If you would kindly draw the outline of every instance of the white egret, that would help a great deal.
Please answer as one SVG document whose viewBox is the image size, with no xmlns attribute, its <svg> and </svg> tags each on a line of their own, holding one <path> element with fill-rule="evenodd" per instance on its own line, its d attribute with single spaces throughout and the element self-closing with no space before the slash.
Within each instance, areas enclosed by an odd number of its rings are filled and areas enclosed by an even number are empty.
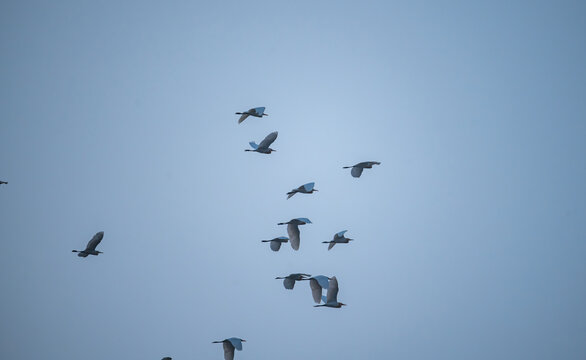
<svg viewBox="0 0 586 360">
<path fill-rule="evenodd" d="M 233 360 L 234 358 L 234 351 L 235 349 L 239 351 L 243 350 L 242 349 L 242 342 L 246 342 L 246 340 L 232 337 L 232 338 L 225 339 L 220 341 L 213 341 L 213 343 L 221 343 L 223 344 L 224 354 L 224 359 L 227 360 Z"/>
<path fill-rule="evenodd" d="M 105 232 L 101 231 L 97 233 L 96 233 L 88 243 L 85 249 L 81 251 L 77 250 L 72 250 L 72 252 L 77 252 L 79 257 L 86 257 L 89 255 L 97 255 L 103 252 L 95 250 L 97 246 L 101 241 L 103 239 L 104 233 Z"/>
<path fill-rule="evenodd" d="M 264 113 L 265 109 L 265 107 L 256 107 L 258 108 L 253 108 L 245 112 L 236 112 L 235 114 L 241 115 L 241 116 L 238 121 L 238 123 L 242 123 L 248 116 L 252 116 L 261 118 L 264 116 L 268 116 L 268 114 Z"/>
<path fill-rule="evenodd" d="M 346 244 L 350 242 L 348 241 L 352 241 L 355 239 L 347 238 L 343 235 L 348 231 L 346 230 L 338 232 L 334 235 L 333 240 L 329 241 L 324 241 L 321 243 L 329 243 L 328 250 L 332 249 L 336 243 L 344 243 Z"/>
<path fill-rule="evenodd" d="M 309 224 L 313 223 L 309 219 L 305 218 L 297 218 L 283 223 L 278 223 L 278 225 L 282 225 L 287 224 L 287 229 L 290 240 L 291 245 L 294 250 L 298 250 L 300 245 L 300 236 L 299 225 Z"/>
<path fill-rule="evenodd" d="M 351 168 L 352 168 L 351 173 L 352 177 L 359 178 L 365 168 L 372 168 L 373 165 L 379 165 L 382 163 L 374 161 L 369 161 L 367 162 L 362 162 L 352 166 L 347 166 L 343 167 L 344 169 Z"/>
<path fill-rule="evenodd" d="M 287 199 L 291 198 L 291 197 L 297 193 L 301 193 L 310 194 L 318 190 L 314 188 L 315 183 L 311 182 L 298 187 L 299 188 L 294 189 L 287 193 L 288 196 Z"/>
<path fill-rule="evenodd" d="M 254 149 L 250 150 L 251 149 L 245 149 L 245 151 L 250 151 L 262 153 L 266 154 L 270 154 L 272 151 L 276 151 L 276 150 L 269 147 L 276 139 L 278 135 L 278 131 L 275 131 L 266 136 L 261 143 L 257 145 L 254 141 L 249 142 L 250 146 Z"/>
</svg>

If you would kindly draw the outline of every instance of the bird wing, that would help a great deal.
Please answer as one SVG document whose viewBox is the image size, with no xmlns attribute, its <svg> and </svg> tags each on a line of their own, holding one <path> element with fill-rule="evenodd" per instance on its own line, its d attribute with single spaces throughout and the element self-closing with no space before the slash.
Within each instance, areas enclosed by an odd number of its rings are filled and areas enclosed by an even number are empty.
<svg viewBox="0 0 586 360">
<path fill-rule="evenodd" d="M 236 350 L 241 351 L 242 349 L 242 343 L 241 339 L 237 338 L 230 338 L 228 339 L 233 346 Z"/>
<path fill-rule="evenodd" d="M 279 240 L 281 242 L 288 242 L 289 239 L 286 237 L 282 236 L 274 239 L 275 240 Z"/>
<path fill-rule="evenodd" d="M 85 251 L 95 251 L 95 249 L 99 243 L 100 243 L 103 238 L 104 234 L 105 233 L 101 231 L 97 233 L 96 233 L 88 243 L 86 247 Z"/>
<path fill-rule="evenodd" d="M 333 242 L 330 242 L 328 247 L 328 251 L 332 249 L 335 245 L 336 243 L 332 241 Z"/>
<path fill-rule="evenodd" d="M 329 282 L 329 287 L 327 293 L 327 303 L 336 303 L 337 301 L 338 287 L 338 283 L 336 278 L 334 275 Z"/>
<path fill-rule="evenodd" d="M 262 116 L 265 110 L 265 107 L 258 107 L 250 110 L 251 114 L 253 111 L 255 114 L 255 116 Z"/>
<path fill-rule="evenodd" d="M 334 240 L 340 239 L 344 237 L 344 234 L 348 231 L 346 230 L 338 232 L 334 236 Z"/>
<path fill-rule="evenodd" d="M 225 341 L 223 342 L 224 354 L 224 359 L 227 360 L 233 360 L 234 358 L 234 350 L 235 348 L 231 342 L 232 341 Z"/>
<path fill-rule="evenodd" d="M 291 192 L 287 193 L 288 197 L 287 195 L 287 199 L 291 198 L 294 195 L 299 191 L 296 189 L 292 190 Z"/>
<path fill-rule="evenodd" d="M 278 251 L 279 250 L 281 246 L 281 242 L 277 240 L 271 240 L 270 242 L 270 246 L 271 250 L 276 251 Z"/>
<path fill-rule="evenodd" d="M 363 171 L 363 167 L 353 166 L 351 171 L 351 175 L 356 178 L 359 178 L 361 175 Z"/>
<path fill-rule="evenodd" d="M 310 287 L 312 292 L 312 296 L 314 300 L 315 303 L 319 304 L 321 299 L 322 293 L 322 288 L 319 284 L 317 280 L 315 278 L 311 278 L 309 281 Z"/>
<path fill-rule="evenodd" d="M 307 218 L 297 218 L 293 220 L 297 220 L 299 223 L 299 224 L 303 223 L 307 224 L 311 224 L 312 222 Z"/>
<path fill-rule="evenodd" d="M 313 277 L 318 283 L 322 288 L 327 289 L 329 288 L 329 281 L 328 277 L 322 275 L 318 275 Z"/>
<path fill-rule="evenodd" d="M 259 148 L 259 144 L 258 146 L 254 141 L 250 141 L 252 142 L 249 142 L 249 144 L 252 148 L 256 150 L 257 149 Z"/>
<path fill-rule="evenodd" d="M 287 227 L 288 234 L 290 239 L 291 245 L 294 250 L 298 250 L 300 245 L 300 233 L 298 225 L 290 223 Z"/>
<path fill-rule="evenodd" d="M 238 123 L 242 123 L 249 115 L 249 113 L 247 112 L 244 113 L 243 112 L 240 118 L 239 117 Z"/>
<path fill-rule="evenodd" d="M 314 186 L 315 183 L 313 182 L 309 183 L 308 183 L 302 186 L 305 190 L 305 191 L 309 191 L 308 192 L 313 190 Z"/>
<path fill-rule="evenodd" d="M 276 139 L 278 135 L 278 133 L 279 132 L 275 131 L 266 136 L 263 140 L 259 145 L 260 148 L 268 148 Z"/>
<path fill-rule="evenodd" d="M 286 277 L 283 281 L 283 284 L 286 289 L 293 289 L 295 284 L 295 280 Z"/>
</svg>

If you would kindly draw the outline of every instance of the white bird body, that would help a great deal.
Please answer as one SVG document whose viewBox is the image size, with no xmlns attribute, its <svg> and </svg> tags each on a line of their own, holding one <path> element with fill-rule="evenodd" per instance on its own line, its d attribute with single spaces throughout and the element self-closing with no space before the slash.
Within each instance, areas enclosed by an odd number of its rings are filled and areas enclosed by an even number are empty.
<svg viewBox="0 0 586 360">
<path fill-rule="evenodd" d="M 278 223 L 278 225 L 282 225 L 287 224 L 287 229 L 291 245 L 294 250 L 298 250 L 300 246 L 300 236 L 299 225 L 309 224 L 313 223 L 309 219 L 305 218 L 296 218 L 284 223 Z"/>
<path fill-rule="evenodd" d="M 260 153 L 269 154 L 273 151 L 277 151 L 274 149 L 270 148 L 270 145 L 275 141 L 278 136 L 278 132 L 274 131 L 265 137 L 261 143 L 257 145 L 254 141 L 249 142 L 250 146 L 254 149 L 250 150 L 251 149 L 245 149 L 245 151 L 251 151 Z"/>
<path fill-rule="evenodd" d="M 294 189 L 287 193 L 288 197 L 286 198 L 289 199 L 290 198 L 297 193 L 300 193 L 311 194 L 316 191 L 318 191 L 318 190 L 314 188 L 315 183 L 311 182 L 298 187 L 299 188 Z"/>
<path fill-rule="evenodd" d="M 224 354 L 224 359 L 227 360 L 233 360 L 234 358 L 234 351 L 235 349 L 239 351 L 243 350 L 242 349 L 242 342 L 246 342 L 246 340 L 232 337 L 232 338 L 225 339 L 220 341 L 213 341 L 213 343 L 221 343 L 223 344 Z"/>
<path fill-rule="evenodd" d="M 365 168 L 372 168 L 373 165 L 378 165 L 382 164 L 380 162 L 372 161 L 368 161 L 366 162 L 362 162 L 352 166 L 347 166 L 343 167 L 344 169 L 348 168 L 352 168 L 351 173 L 352 177 L 359 178 Z"/>
<path fill-rule="evenodd" d="M 254 108 L 247 110 L 249 111 L 241 112 L 236 112 L 235 114 L 241 115 L 241 116 L 238 121 L 238 123 L 242 123 L 248 116 L 252 116 L 261 118 L 264 116 L 268 116 L 268 114 L 264 113 L 265 109 L 265 107 L 256 107 L 258 108 Z"/>
<path fill-rule="evenodd" d="M 344 234 L 348 231 L 346 230 L 338 232 L 334 235 L 333 240 L 329 241 L 324 241 L 321 243 L 329 243 L 328 250 L 332 249 L 336 243 L 344 243 L 346 244 L 355 239 L 347 238 L 346 238 Z"/>
<path fill-rule="evenodd" d="M 327 291 L 326 299 L 324 300 L 324 304 L 314 305 L 314 307 L 323 307 L 340 308 L 347 305 L 338 301 L 337 298 L 339 288 L 338 287 L 338 283 L 335 276 L 330 279 L 329 283 L 329 287 Z"/>
<path fill-rule="evenodd" d="M 95 250 L 97 246 L 101 241 L 103 239 L 104 233 L 105 232 L 101 231 L 97 233 L 96 233 L 88 243 L 85 249 L 81 251 L 77 250 L 72 250 L 72 252 L 77 252 L 79 257 L 86 257 L 89 255 L 94 255 L 96 256 L 103 252 Z"/>
</svg>

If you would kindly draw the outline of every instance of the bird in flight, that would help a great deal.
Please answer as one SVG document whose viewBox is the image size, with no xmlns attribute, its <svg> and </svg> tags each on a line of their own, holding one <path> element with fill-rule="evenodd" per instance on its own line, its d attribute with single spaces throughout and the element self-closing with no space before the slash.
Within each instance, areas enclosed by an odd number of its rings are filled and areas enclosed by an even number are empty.
<svg viewBox="0 0 586 360">
<path fill-rule="evenodd" d="M 246 342 L 246 340 L 232 337 L 233 338 L 230 338 L 218 341 L 213 341 L 213 343 L 221 343 L 223 344 L 224 354 L 224 359 L 227 360 L 233 360 L 234 358 L 234 351 L 235 349 L 239 351 L 243 350 L 242 349 L 242 342 Z"/>
<path fill-rule="evenodd" d="M 277 151 L 274 149 L 270 148 L 270 146 L 276 139 L 278 135 L 278 131 L 275 131 L 266 136 L 262 142 L 261 140 L 261 143 L 257 145 L 254 141 L 249 142 L 250 146 L 254 149 L 245 149 L 245 151 L 252 151 L 266 154 L 270 154 L 273 151 Z"/>
<path fill-rule="evenodd" d="M 81 251 L 77 250 L 72 250 L 72 252 L 77 252 L 79 257 L 86 257 L 89 255 L 96 255 L 96 256 L 103 252 L 95 250 L 97 246 L 101 241 L 103 239 L 104 233 L 105 232 L 101 231 L 97 233 L 96 233 L 88 243 L 85 249 Z"/>
<path fill-rule="evenodd" d="M 240 115 L 242 116 L 238 119 L 238 123 L 242 123 L 248 116 L 252 116 L 261 118 L 264 116 L 268 116 L 268 114 L 264 113 L 265 109 L 265 107 L 256 107 L 258 108 L 254 108 L 247 110 L 249 111 L 241 112 L 237 112 L 234 114 Z"/>
<path fill-rule="evenodd" d="M 312 293 L 313 298 L 315 303 L 319 304 L 322 299 L 322 289 L 329 289 L 329 282 L 330 278 L 326 276 L 322 275 L 317 275 L 309 278 L 305 278 L 300 280 L 308 280 Z"/>
<path fill-rule="evenodd" d="M 348 231 L 346 230 L 338 232 L 334 235 L 333 240 L 329 241 L 324 241 L 321 243 L 329 243 L 328 250 L 332 249 L 336 243 L 344 243 L 346 244 L 350 242 L 348 241 L 352 241 L 355 239 L 347 238 L 346 238 L 344 234 Z"/>
<path fill-rule="evenodd" d="M 297 218 L 291 220 L 287 222 L 278 223 L 278 225 L 283 225 L 287 224 L 287 229 L 290 240 L 291 245 L 294 250 L 298 250 L 300 245 L 300 236 L 299 225 L 311 224 L 312 223 L 309 219 L 305 218 Z"/>
<path fill-rule="evenodd" d="M 310 194 L 318 190 L 314 188 L 315 183 L 311 182 L 298 187 L 299 188 L 294 189 L 287 193 L 288 196 L 287 199 L 291 198 L 291 197 L 297 193 L 301 193 Z"/>
<path fill-rule="evenodd" d="M 330 279 L 326 297 L 324 300 L 324 304 L 316 305 L 313 307 L 323 307 L 340 308 L 347 305 L 338 301 L 337 298 L 339 288 L 337 280 L 335 276 Z"/>
<path fill-rule="evenodd" d="M 290 240 L 286 237 L 282 236 L 280 237 L 274 238 L 270 240 L 262 240 L 262 242 L 270 242 L 270 246 L 271 250 L 276 251 L 274 252 L 279 251 L 280 248 L 282 243 L 285 243 L 289 241 Z"/>
<path fill-rule="evenodd" d="M 2 181 L 0 181 L 0 184 L 8 184 L 8 182 Z"/>
<path fill-rule="evenodd" d="M 369 161 L 367 162 L 362 162 L 352 166 L 347 166 L 343 167 L 344 169 L 351 168 L 352 168 L 351 173 L 352 177 L 359 178 L 365 168 L 372 168 L 373 165 L 379 165 L 382 163 L 374 161 Z"/>
<path fill-rule="evenodd" d="M 284 277 L 277 277 L 274 279 L 283 279 L 283 284 L 285 288 L 290 290 L 293 289 L 296 281 L 307 280 L 312 276 L 308 274 L 298 273 L 294 273 Z"/>
</svg>

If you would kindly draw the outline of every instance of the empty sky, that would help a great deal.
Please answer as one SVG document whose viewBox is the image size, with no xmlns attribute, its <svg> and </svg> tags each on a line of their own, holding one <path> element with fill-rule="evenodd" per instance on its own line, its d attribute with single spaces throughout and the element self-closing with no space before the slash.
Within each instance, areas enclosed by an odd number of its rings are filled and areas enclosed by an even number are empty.
<svg viewBox="0 0 586 360">
<path fill-rule="evenodd" d="M 222 348 L 210 342 L 234 336 L 249 340 L 235 359 L 586 359 L 586 47 L 586 6 L 581 1 L 328 1 L 236 1 L 232 2 L 154 1 L 75 1 L 2 1 L 0 5 L 0 179 L 10 183 L 0 186 L 0 357 L 15 359 L 222 359 Z M 295 272 L 338 276 L 340 287 L 339 300 L 350 305 L 341 309 L 314 308 L 307 282 L 288 292 L 275 277 Z M 277 254 L 259 241 L 286 234 L 286 229 L 276 223 L 306 216 L 315 223 L 301 227 L 301 250 L 295 253 L 287 243 Z M 279 130 L 272 155 L 243 152 L 249 142 Z M 79 258 L 69 251 L 82 248 L 97 231 L 105 232 L 98 257 Z M 370 159 L 383 162 L 357 180 L 341 167 Z M 249 118 L 239 126 L 234 112 L 265 105 L 269 118 Z M 325 241 L 344 228 L 355 241 L 327 251 Z M 286 199 L 286 191 L 314 180 L 318 193 Z"/>
</svg>

